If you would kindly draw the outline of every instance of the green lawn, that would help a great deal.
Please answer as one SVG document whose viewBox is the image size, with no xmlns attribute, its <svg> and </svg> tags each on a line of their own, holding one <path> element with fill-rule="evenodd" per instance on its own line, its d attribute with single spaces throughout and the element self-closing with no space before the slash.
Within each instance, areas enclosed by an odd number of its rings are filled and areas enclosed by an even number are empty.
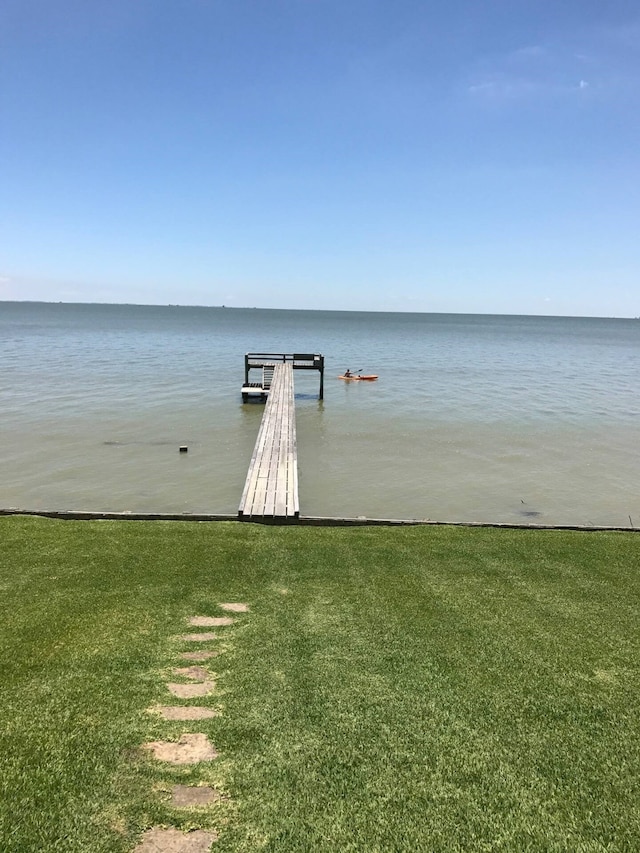
<svg viewBox="0 0 640 853">
<path fill-rule="evenodd" d="M 265 527 L 234 523 L 80 522 L 15 517 L 0 519 L 0 849 L 2 853 L 131 851 L 144 829 L 157 824 L 217 829 L 221 835 L 215 851 L 333 852 L 354 851 L 633 851 L 640 850 L 639 646 L 640 538 L 635 534 L 449 528 L 445 527 L 377 528 Z M 184 645 L 177 639 L 190 615 L 222 615 L 216 604 L 244 600 L 252 607 L 231 627 L 219 629 L 227 653 L 211 661 L 219 692 L 205 701 L 224 710 L 221 717 L 194 723 L 166 722 L 146 710 L 156 703 L 172 704 L 163 684 Z M 187 769 L 162 766 L 138 749 L 145 740 L 174 739 L 187 730 L 207 732 L 221 754 L 219 760 Z M 226 802 L 198 811 L 172 812 L 165 793 L 173 781 L 212 782 L 228 794 Z"/>
</svg>

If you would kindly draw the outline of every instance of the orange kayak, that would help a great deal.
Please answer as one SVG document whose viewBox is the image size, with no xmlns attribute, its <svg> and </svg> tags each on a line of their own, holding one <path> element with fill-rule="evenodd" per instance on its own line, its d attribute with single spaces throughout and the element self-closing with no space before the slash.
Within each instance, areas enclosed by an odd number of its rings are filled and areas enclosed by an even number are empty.
<svg viewBox="0 0 640 853">
<path fill-rule="evenodd" d="M 347 376 L 341 375 L 337 378 L 347 381 L 374 381 L 378 379 L 378 375 L 353 375 Z"/>
</svg>

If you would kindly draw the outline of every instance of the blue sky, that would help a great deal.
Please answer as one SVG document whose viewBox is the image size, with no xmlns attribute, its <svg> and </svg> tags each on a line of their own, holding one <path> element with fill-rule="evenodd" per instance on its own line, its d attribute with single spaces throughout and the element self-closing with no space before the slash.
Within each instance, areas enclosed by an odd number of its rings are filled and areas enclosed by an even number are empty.
<svg viewBox="0 0 640 853">
<path fill-rule="evenodd" d="M 636 2 L 520 0 L 421 2 L 410 0 L 92 0 L 2 0 L 0 14 L 0 299 L 309 308 L 640 316 L 640 8 Z"/>
</svg>

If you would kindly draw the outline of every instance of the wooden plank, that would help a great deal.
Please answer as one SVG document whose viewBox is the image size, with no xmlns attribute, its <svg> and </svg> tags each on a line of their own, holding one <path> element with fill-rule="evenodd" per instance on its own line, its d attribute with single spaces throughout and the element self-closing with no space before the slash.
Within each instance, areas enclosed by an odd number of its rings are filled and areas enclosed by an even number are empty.
<svg viewBox="0 0 640 853">
<path fill-rule="evenodd" d="M 293 371 L 291 363 L 275 364 L 270 392 L 249 467 L 239 508 L 239 517 L 261 517 L 286 518 L 298 516 L 299 512 Z"/>
<path fill-rule="evenodd" d="M 288 439 L 286 451 L 287 455 L 287 474 L 288 478 L 287 487 L 287 503 L 288 513 L 296 517 L 299 515 L 298 483 L 297 466 L 297 445 L 295 423 L 294 392 L 293 382 L 289 388 L 290 400 L 290 410 L 291 414 L 288 426 Z"/>
</svg>

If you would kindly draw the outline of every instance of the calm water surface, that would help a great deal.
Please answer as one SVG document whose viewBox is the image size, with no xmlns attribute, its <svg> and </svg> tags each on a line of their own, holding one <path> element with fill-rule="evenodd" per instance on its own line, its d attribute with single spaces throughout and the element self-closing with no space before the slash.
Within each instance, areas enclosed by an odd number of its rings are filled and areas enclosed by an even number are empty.
<svg viewBox="0 0 640 853">
<path fill-rule="evenodd" d="M 638 454 L 640 343 L 640 321 L 608 319 L 285 311 L 210 308 L 6 303 L 0 303 L 0 400 L 3 415 L 0 430 L 0 506 L 43 509 L 236 512 L 263 408 L 241 403 L 240 392 L 245 351 L 321 351 L 326 357 L 325 400 L 317 401 L 318 374 L 295 373 L 301 507 L 303 514 L 557 523 L 640 524 L 640 464 Z M 347 368 L 380 374 L 378 383 L 345 383 L 335 378 Z M 189 445 L 189 454 L 177 453 L 182 444 Z"/>
</svg>

